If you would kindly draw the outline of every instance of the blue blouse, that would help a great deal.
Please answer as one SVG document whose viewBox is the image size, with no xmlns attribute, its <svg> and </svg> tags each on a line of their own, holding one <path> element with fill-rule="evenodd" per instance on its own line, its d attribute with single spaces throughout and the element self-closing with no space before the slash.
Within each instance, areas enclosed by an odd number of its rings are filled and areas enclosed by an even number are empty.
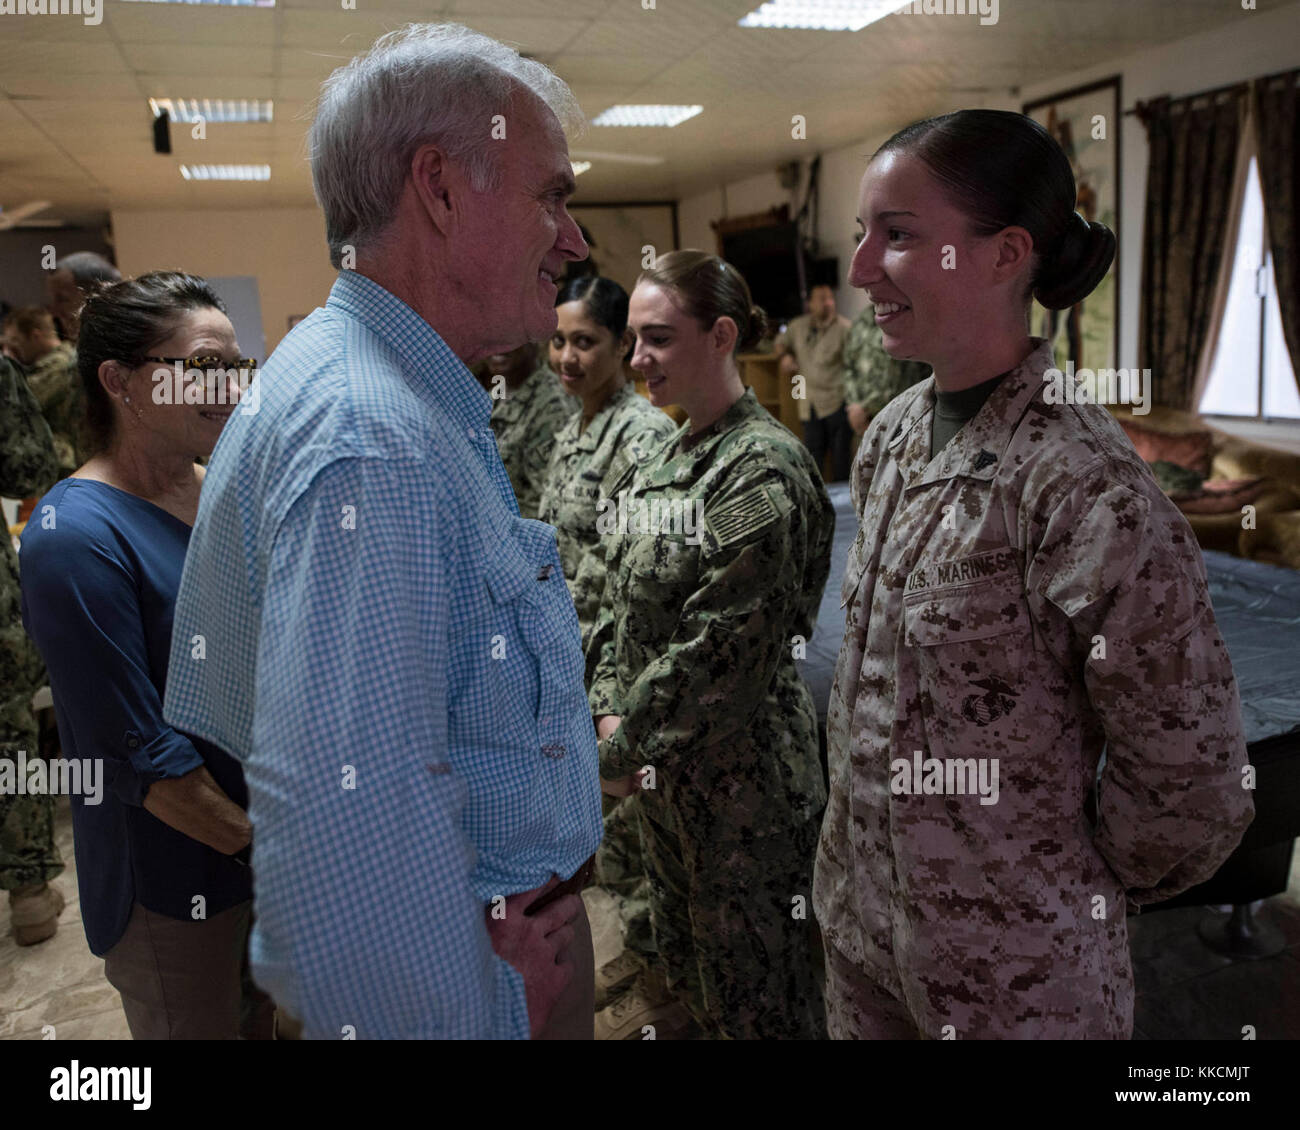
<svg viewBox="0 0 1300 1130">
<path fill-rule="evenodd" d="M 86 789 L 71 798 L 81 911 L 90 951 L 103 957 L 123 935 L 135 901 L 158 914 L 187 921 L 213 916 L 253 896 L 247 849 L 232 858 L 164 824 L 141 805 L 151 783 L 205 767 L 234 803 L 247 808 L 247 793 L 240 764 L 215 746 L 166 725 L 162 713 L 175 603 L 191 528 L 149 501 L 100 482 L 66 477 L 39 501 L 21 539 L 22 621 L 47 664 L 64 759 L 102 759 L 102 789 L 98 799 Z"/>
</svg>

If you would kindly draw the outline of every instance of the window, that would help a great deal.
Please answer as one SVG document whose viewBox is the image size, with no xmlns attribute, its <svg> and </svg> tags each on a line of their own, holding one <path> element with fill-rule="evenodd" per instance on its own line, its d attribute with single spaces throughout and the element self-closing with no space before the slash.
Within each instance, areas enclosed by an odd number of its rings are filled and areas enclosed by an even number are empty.
<svg viewBox="0 0 1300 1130">
<path fill-rule="evenodd" d="M 1300 419 L 1300 396 L 1291 359 L 1285 345 L 1275 287 L 1272 257 L 1268 250 L 1264 206 L 1256 162 L 1252 156 L 1248 170 L 1240 224 L 1226 304 L 1214 357 L 1200 405 L 1201 413 L 1267 419 Z"/>
</svg>

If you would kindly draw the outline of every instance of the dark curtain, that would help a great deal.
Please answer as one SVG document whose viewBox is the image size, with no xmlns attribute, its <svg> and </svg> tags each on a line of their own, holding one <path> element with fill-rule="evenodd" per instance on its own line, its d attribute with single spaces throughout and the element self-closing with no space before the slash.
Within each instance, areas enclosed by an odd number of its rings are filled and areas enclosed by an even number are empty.
<svg viewBox="0 0 1300 1130">
<path fill-rule="evenodd" d="M 1192 401 L 1199 357 L 1206 341 L 1225 243 L 1230 198 L 1248 88 L 1247 84 L 1212 94 L 1174 100 L 1164 96 L 1138 108 L 1148 134 L 1149 159 L 1144 228 L 1138 365 L 1152 370 L 1153 403 L 1195 412 Z"/>
<path fill-rule="evenodd" d="M 1294 370 L 1300 383 L 1300 220 L 1300 145 L 1297 140 L 1300 123 L 1297 113 L 1299 70 L 1255 81 L 1256 111 L 1255 115 L 1259 170 L 1283 332 Z"/>
</svg>

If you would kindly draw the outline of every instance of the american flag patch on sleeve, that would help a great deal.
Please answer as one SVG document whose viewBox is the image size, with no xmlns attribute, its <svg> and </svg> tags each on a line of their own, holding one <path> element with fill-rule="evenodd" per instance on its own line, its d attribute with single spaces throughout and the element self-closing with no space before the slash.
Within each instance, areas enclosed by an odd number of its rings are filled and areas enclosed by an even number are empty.
<svg viewBox="0 0 1300 1130">
<path fill-rule="evenodd" d="M 760 485 L 752 488 L 726 503 L 722 508 L 707 515 L 705 521 L 705 533 L 721 548 L 743 541 L 779 518 L 781 514 L 764 487 Z"/>
</svg>

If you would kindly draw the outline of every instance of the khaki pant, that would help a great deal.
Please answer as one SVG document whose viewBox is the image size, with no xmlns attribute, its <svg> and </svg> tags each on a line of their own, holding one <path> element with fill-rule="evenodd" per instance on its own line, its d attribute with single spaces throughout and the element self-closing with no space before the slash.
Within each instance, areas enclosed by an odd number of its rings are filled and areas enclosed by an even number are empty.
<svg viewBox="0 0 1300 1130">
<path fill-rule="evenodd" d="M 251 901 L 246 901 L 202 921 L 177 920 L 150 911 L 136 902 L 123 936 L 105 957 L 105 976 L 119 992 L 133 1040 L 217 1039 L 232 1040 L 241 1038 L 241 973 L 251 915 Z"/>
<path fill-rule="evenodd" d="M 575 936 L 567 959 L 573 963 L 573 977 L 555 1006 L 547 1025 L 537 1038 L 543 1040 L 594 1040 L 594 1013 L 595 975 L 593 941 L 586 909 L 584 903 L 572 924 Z M 282 1040 L 301 1040 L 302 1024 L 281 1007 L 277 1011 L 276 1038 Z"/>
</svg>

